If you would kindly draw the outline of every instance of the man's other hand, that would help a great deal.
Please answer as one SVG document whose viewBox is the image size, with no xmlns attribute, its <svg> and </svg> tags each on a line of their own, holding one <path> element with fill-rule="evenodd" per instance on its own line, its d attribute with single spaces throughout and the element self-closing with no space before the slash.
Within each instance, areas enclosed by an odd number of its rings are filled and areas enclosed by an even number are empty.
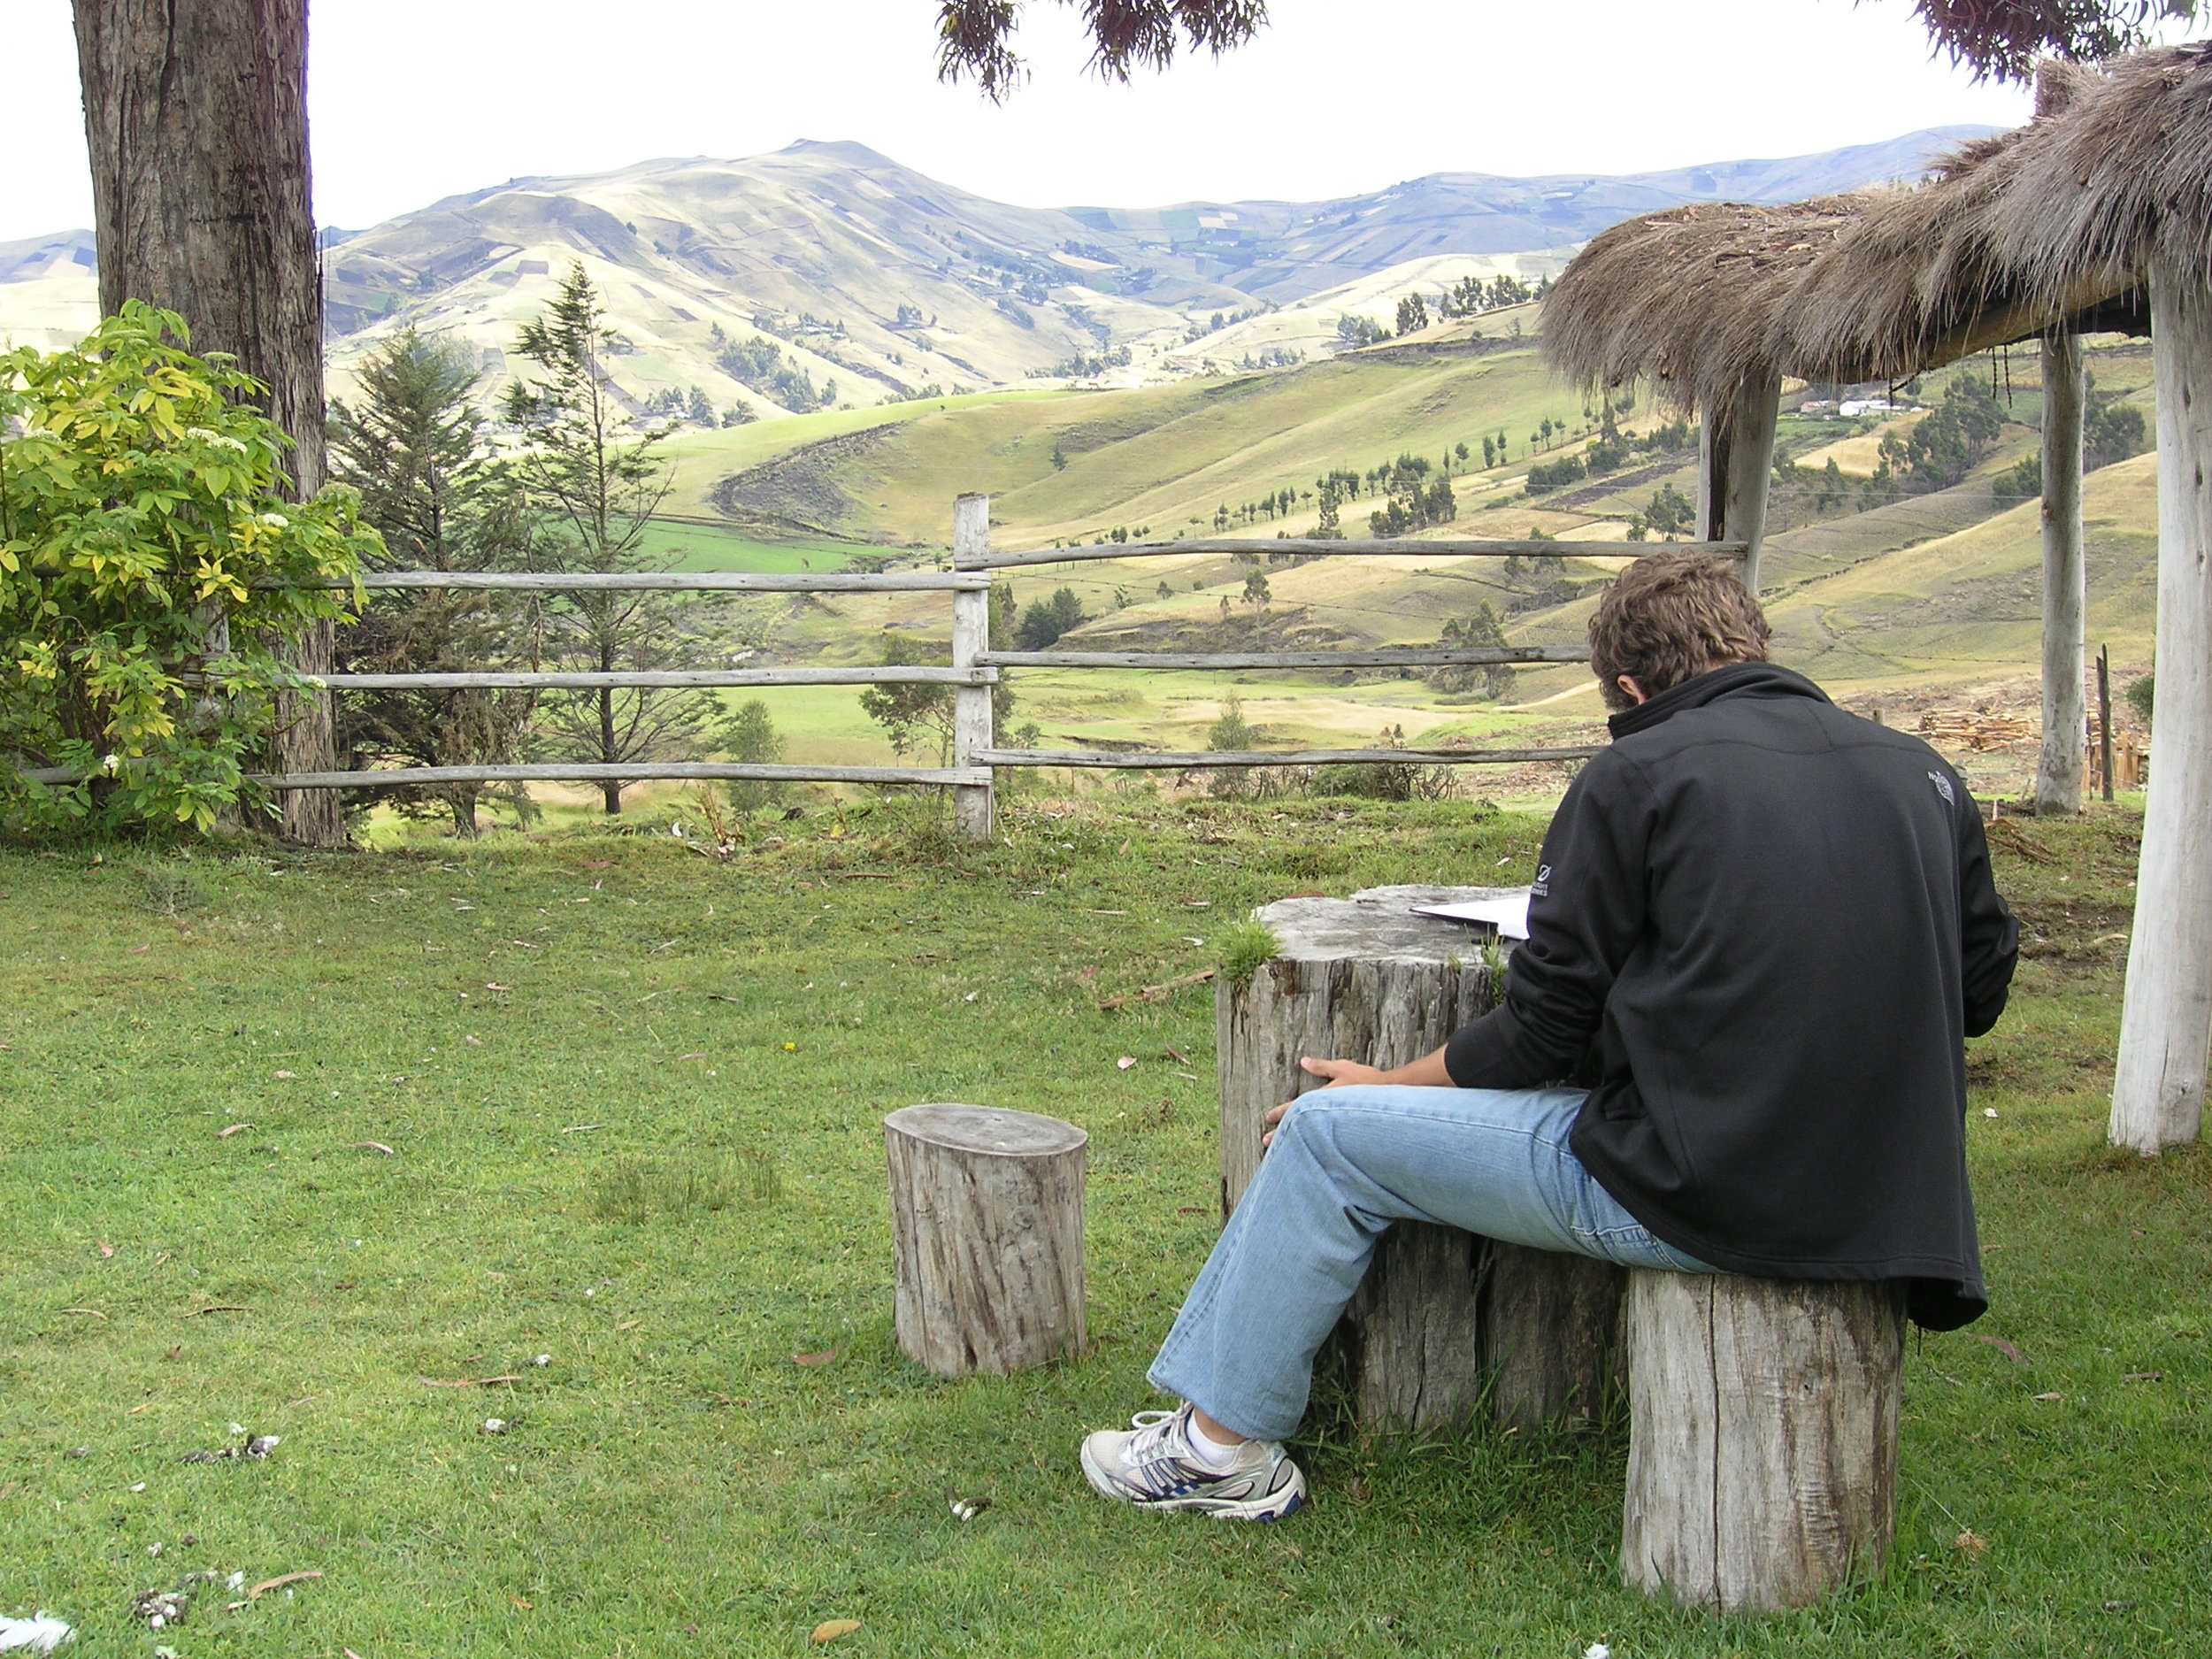
<svg viewBox="0 0 2212 1659">
<path fill-rule="evenodd" d="M 1349 1060 L 1306 1056 L 1302 1058 L 1301 1066 L 1306 1072 L 1327 1079 L 1321 1087 L 1329 1087 L 1377 1083 L 1386 1080 L 1386 1073 L 1379 1068 Z M 1263 1119 L 1268 1132 L 1263 1135 L 1263 1148 L 1271 1144 L 1273 1132 L 1293 1102 L 1286 1102 L 1268 1111 Z"/>
</svg>

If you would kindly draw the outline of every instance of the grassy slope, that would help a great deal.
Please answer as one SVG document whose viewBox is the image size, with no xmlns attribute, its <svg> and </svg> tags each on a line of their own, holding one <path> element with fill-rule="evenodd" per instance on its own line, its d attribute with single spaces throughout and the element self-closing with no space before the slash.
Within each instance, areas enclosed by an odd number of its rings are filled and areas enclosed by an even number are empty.
<svg viewBox="0 0 2212 1659">
<path fill-rule="evenodd" d="M 1452 444 L 1504 429 L 1521 459 L 1457 480 L 1458 522 L 1436 534 L 1619 541 L 1625 516 L 1665 481 L 1694 490 L 1688 465 L 1532 502 L 1520 493 L 1530 428 L 1545 415 L 1579 420 L 1577 396 L 1551 379 L 1532 345 L 1478 356 L 1465 351 L 1371 351 L 1302 369 L 1133 391 L 971 398 L 823 417 L 678 439 L 682 495 L 704 498 L 708 480 L 792 453 L 798 441 L 876 427 L 880 441 L 841 453 L 827 470 L 852 506 L 841 534 L 941 547 L 951 495 L 974 487 L 988 491 L 1002 545 L 1035 546 L 1121 525 L 1156 535 L 1212 533 L 1213 510 L 1348 465 L 1363 470 L 1403 450 L 1438 457 Z M 2000 511 L 1992 479 L 2032 449 L 2035 437 L 2024 424 L 1955 489 L 1809 524 L 1778 519 L 1764 572 L 1782 658 L 1854 695 L 2024 684 L 2033 676 L 2039 533 L 2033 505 Z M 1193 747 L 1230 694 L 1258 712 L 1269 742 L 1365 741 L 1386 725 L 1414 736 L 1575 741 L 1599 714 L 1576 668 L 1524 674 L 1513 699 L 1540 706 L 1528 714 L 1442 700 L 1411 680 L 1345 686 L 1336 677 L 1023 674 L 1017 721 L 1036 720 L 1055 745 L 1082 738 Z M 1333 629 L 1346 643 L 1403 644 L 1432 641 L 1447 618 L 1486 602 L 1503 613 L 1514 595 L 1494 561 L 1436 561 L 1409 538 L 1406 559 L 1334 560 L 1266 571 L 1278 619 Z M 1070 586 L 1094 619 L 1070 644 L 1138 646 L 1217 626 L 1223 601 L 1241 621 L 1247 570 L 1225 557 L 1159 557 L 1045 568 L 1010 579 L 1019 603 Z M 2094 475 L 2087 488 L 2093 562 L 2092 629 L 2131 671 L 2148 666 L 2155 504 L 2148 457 Z M 776 637 L 791 661 L 875 661 L 887 626 L 944 641 L 949 612 L 941 597 L 839 597 L 793 611 Z M 779 724 L 824 758 L 885 757 L 849 692 L 774 694 Z M 1587 603 L 1525 613 L 1510 625 L 1514 638 L 1565 641 L 1581 636 Z M 2136 398 L 2144 395 L 2140 347 L 2099 350 L 2101 387 Z M 752 568 L 797 568 L 791 551 L 725 542 L 724 553 Z M 2013 365 L 2014 414 L 2033 420 L 2040 396 L 2025 357 Z M 1313 509 L 1239 532 L 1263 547 L 1281 528 L 1311 528 Z M 838 543 L 811 542 L 797 557 L 838 557 Z M 1371 503 L 1348 503 L 1346 526 L 1356 533 Z"/>
<path fill-rule="evenodd" d="M 85 1652 L 145 1651 L 127 1600 L 194 1571 L 323 1574 L 234 1613 L 207 1593 L 173 1641 L 186 1654 L 467 1655 L 798 1653 L 818 1619 L 862 1618 L 840 1651 L 887 1655 L 1576 1654 L 1600 1639 L 1632 1655 L 2112 1655 L 2181 1651 L 2207 1624 L 2208 1348 L 2205 1157 L 2111 1158 L 2099 1149 L 2133 850 L 2131 817 L 2004 831 L 1995 856 L 2032 934 L 2013 1013 L 1972 1051 L 1972 1155 L 1996 1309 L 1981 1327 L 1909 1345 L 1897 1552 L 1879 1581 L 1823 1610 L 1726 1625 L 1640 1601 L 1614 1581 L 1623 1441 L 1617 1433 L 1520 1445 L 1479 1433 L 1406 1455 L 1331 1436 L 1304 1442 L 1318 1502 L 1276 1529 L 1145 1523 L 1097 1502 L 1071 1466 L 1075 1437 L 1148 1402 L 1141 1373 L 1213 1234 L 1211 1006 L 1203 989 L 1114 1016 L 1096 998 L 1192 971 L 1243 907 L 1287 890 L 1404 879 L 1526 879 L 1542 820 L 1449 805 L 1354 810 L 1296 801 L 1271 808 L 1012 811 L 1003 846 L 954 856 L 928 823 L 808 820 L 726 871 L 667 843 L 586 839 L 309 861 L 0 856 L 7 910 L 0 1179 L 0 1612 L 49 1607 L 83 1626 Z M 1090 1129 L 1090 1355 L 1017 1379 L 933 1382 L 893 1349 L 879 1115 L 920 1099 L 969 1099 L 1058 1113 Z M 655 1169 L 726 1179 L 726 1206 L 608 1219 L 601 1198 Z M 270 1463 L 183 1466 L 235 1422 L 285 1439 Z M 948 1490 L 995 1501 L 969 1525 L 947 1514 Z M 514 1373 L 511 1388 L 424 1386 Z"/>
</svg>

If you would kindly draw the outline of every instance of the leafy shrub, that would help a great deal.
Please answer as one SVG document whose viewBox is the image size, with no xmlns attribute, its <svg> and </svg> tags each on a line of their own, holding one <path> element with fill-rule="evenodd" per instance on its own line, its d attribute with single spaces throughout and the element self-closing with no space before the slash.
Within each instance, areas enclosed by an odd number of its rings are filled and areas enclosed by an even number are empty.
<svg viewBox="0 0 2212 1659">
<path fill-rule="evenodd" d="M 297 681 L 277 653 L 319 619 L 337 617 L 361 557 L 380 543 L 359 521 L 352 492 L 334 486 L 307 504 L 282 501 L 284 434 L 249 401 L 267 389 L 225 360 L 194 357 L 181 319 L 132 301 L 73 349 L 47 354 L 27 347 L 0 354 L 0 753 L 9 761 L 0 809 L 31 825 L 72 822 L 103 830 L 152 822 L 206 827 L 247 788 L 242 759 L 273 732 L 276 691 Z M 77 783 L 32 785 L 19 772 L 47 766 L 80 774 Z"/>
<path fill-rule="evenodd" d="M 2146 674 L 2129 687 L 2125 694 L 2126 702 L 2147 728 L 2153 724 L 2154 703 L 2154 675 Z"/>
<path fill-rule="evenodd" d="M 767 703 L 759 698 L 747 700 L 725 719 L 717 732 L 730 763 L 744 764 L 776 764 L 784 761 L 786 743 L 776 729 Z M 772 781 L 735 780 L 726 785 L 731 803 L 740 811 L 756 811 L 782 799 L 786 786 Z"/>
</svg>

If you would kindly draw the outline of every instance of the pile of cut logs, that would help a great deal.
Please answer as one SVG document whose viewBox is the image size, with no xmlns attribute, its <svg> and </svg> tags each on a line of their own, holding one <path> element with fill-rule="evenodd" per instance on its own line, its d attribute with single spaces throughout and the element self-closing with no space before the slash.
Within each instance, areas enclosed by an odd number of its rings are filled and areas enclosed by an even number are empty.
<svg viewBox="0 0 2212 1659">
<path fill-rule="evenodd" d="M 1931 710 L 1921 716 L 1917 733 L 1934 744 L 1983 752 L 2002 749 L 2016 741 L 2032 740 L 2037 734 L 2036 724 L 2028 719 L 2015 716 L 1970 710 Z"/>
</svg>

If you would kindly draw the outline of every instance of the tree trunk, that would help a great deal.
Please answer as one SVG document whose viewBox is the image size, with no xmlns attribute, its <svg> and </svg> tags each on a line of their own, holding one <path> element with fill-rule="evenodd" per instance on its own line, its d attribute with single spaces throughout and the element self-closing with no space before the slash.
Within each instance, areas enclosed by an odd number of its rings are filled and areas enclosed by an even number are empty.
<svg viewBox="0 0 2212 1659">
<path fill-rule="evenodd" d="M 2201 1124 L 2208 1046 L 2212 1046 L 2212 294 L 2200 273 L 2156 260 L 2151 272 L 2160 513 L 2156 659 L 2158 676 L 2149 781 L 2109 1131 L 2111 1141 L 2148 1156 L 2197 1139 Z"/>
<path fill-rule="evenodd" d="M 75 0 L 74 15 L 96 211 L 100 298 L 104 313 L 134 297 L 181 314 L 196 352 L 226 351 L 269 388 L 268 411 L 296 444 L 289 465 L 301 497 L 315 495 L 325 479 L 321 292 L 311 208 L 304 86 L 306 0 Z M 334 770 L 327 695 L 280 701 L 279 764 L 288 772 Z M 295 791 L 284 798 L 285 833 L 311 845 L 337 845 L 344 835 L 337 791 Z M 325 623 L 303 641 L 296 664 L 310 673 L 329 669 L 333 633 Z"/>
<path fill-rule="evenodd" d="M 2044 336 L 2041 347 L 2043 388 L 2041 527 L 2043 564 L 2042 639 L 2042 736 L 2033 796 L 2038 814 L 2070 815 L 2080 811 L 2085 727 L 2085 590 L 2082 488 L 2085 388 L 2079 335 L 2059 328 Z"/>
<path fill-rule="evenodd" d="M 600 758 L 603 764 L 618 764 L 623 757 L 618 751 L 613 713 L 613 691 L 603 688 L 597 695 L 600 727 Z M 621 799 L 622 785 L 618 781 L 609 781 L 603 786 L 603 800 L 605 814 L 609 816 L 619 815 L 622 810 Z M 612 650 L 603 650 L 602 654 L 602 672 L 612 672 Z"/>
<path fill-rule="evenodd" d="M 1903 1325 L 1901 1287 L 1879 1283 L 1815 1284 L 1636 1270 L 1630 1274 L 1627 1310 L 1632 1428 L 1624 1516 L 1622 1564 L 1626 1581 L 1650 1594 L 1725 1613 L 1772 1610 L 1815 1603 L 1854 1575 L 1878 1572 L 1893 1536 Z"/>
<path fill-rule="evenodd" d="M 1530 1425 L 1594 1413 L 1609 1369 L 1620 1277 L 1605 1264 L 1494 1243 L 1454 1228 L 1402 1222 L 1388 1229 L 1333 1340 L 1331 1360 L 1352 1390 L 1362 1421 L 1380 1429 L 1422 1428 L 1466 1422 L 1490 1387 L 1494 1414 L 1507 1425 Z M 1319 1083 L 1298 1067 L 1301 1056 L 1339 1056 L 1394 1067 L 1439 1048 L 1452 1031 L 1487 1012 L 1494 995 L 1481 934 L 1463 925 L 1410 914 L 1411 904 L 1479 898 L 1492 890 L 1397 887 L 1365 890 L 1349 900 L 1281 900 L 1257 913 L 1279 941 L 1279 953 L 1244 985 L 1217 981 L 1222 1206 L 1225 1218 L 1260 1164 L 1263 1113 Z"/>
<path fill-rule="evenodd" d="M 895 1334 L 906 1356 L 941 1376 L 1010 1372 L 1085 1348 L 1083 1193 L 1087 1135 L 1063 1121 L 1027 1113 L 954 1104 L 930 1104 L 904 1108 L 884 1119 L 894 1234 Z"/>
</svg>

